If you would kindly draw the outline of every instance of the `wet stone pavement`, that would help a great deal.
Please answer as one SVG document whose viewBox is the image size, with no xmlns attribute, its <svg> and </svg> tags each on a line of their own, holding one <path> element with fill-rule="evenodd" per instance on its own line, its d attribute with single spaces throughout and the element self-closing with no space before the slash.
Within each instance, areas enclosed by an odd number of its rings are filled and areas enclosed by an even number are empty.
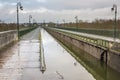
<svg viewBox="0 0 120 80">
<path fill-rule="evenodd" d="M 39 28 L 29 33 L 22 37 L 22 39 L 17 43 L 16 43 L 8 48 L 8 49 L 0 53 L 0 80 L 95 80 L 95 78 L 80 64 L 59 44 L 55 39 L 44 30 L 42 28 L 41 32 L 41 36 L 44 50 L 44 55 L 45 59 L 46 69 L 44 73 L 41 72 L 40 67 L 40 43 L 39 38 L 40 34 L 40 30 Z"/>
</svg>

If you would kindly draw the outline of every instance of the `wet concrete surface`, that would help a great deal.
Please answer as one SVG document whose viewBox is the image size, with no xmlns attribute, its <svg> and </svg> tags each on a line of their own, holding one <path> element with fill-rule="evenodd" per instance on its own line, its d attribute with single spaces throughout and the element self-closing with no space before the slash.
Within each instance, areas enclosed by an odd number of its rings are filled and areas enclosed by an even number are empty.
<svg viewBox="0 0 120 80">
<path fill-rule="evenodd" d="M 41 36 L 43 43 L 44 53 L 46 68 L 45 72 L 43 74 L 40 70 L 40 46 L 39 35 L 40 33 L 39 28 L 29 33 L 22 37 L 22 39 L 17 43 L 13 45 L 8 49 L 1 53 L 0 54 L 0 80 L 95 80 L 93 76 L 80 64 L 62 47 L 59 43 L 44 30 L 42 28 L 41 32 Z"/>
</svg>

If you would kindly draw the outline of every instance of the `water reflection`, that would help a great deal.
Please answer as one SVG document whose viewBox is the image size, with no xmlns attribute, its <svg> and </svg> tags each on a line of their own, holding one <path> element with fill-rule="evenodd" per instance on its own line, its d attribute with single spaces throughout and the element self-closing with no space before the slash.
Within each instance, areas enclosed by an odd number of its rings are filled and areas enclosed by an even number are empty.
<svg viewBox="0 0 120 80">
<path fill-rule="evenodd" d="M 15 54 L 13 49 L 13 45 L 16 43 L 14 42 L 12 43 L 6 47 L 2 48 L 0 51 L 0 69 L 2 69 L 4 65 L 11 57 L 12 56 Z"/>
<path fill-rule="evenodd" d="M 10 80 L 17 79 L 18 76 L 21 76 L 21 68 L 19 67 L 21 67 L 19 59 L 20 54 L 19 56 L 19 53 L 18 44 L 14 43 L 12 43 L 8 46 L 5 46 L 8 48 L 3 49 L 1 53 L 0 54 L 0 66 L 1 64 L 0 71 L 0 80 Z"/>
<path fill-rule="evenodd" d="M 53 37 L 46 32 L 47 31 L 42 30 L 42 33 L 43 37 L 42 35 L 44 49 L 45 53 L 45 58 L 47 69 L 45 73 L 44 74 L 45 78 L 41 80 L 48 80 L 46 79 L 51 80 L 95 80 L 94 78 L 82 65 L 78 64 L 78 63 L 64 48 L 57 42 L 56 41 Z M 75 66 L 74 64 L 75 61 Z"/>
<path fill-rule="evenodd" d="M 61 39 L 61 42 L 58 43 L 62 43 L 61 44 L 74 58 L 81 64 L 94 76 L 96 80 L 119 80 L 120 78 L 120 72 L 118 72 L 114 70 L 108 66 L 104 63 L 102 61 L 102 63 L 98 60 L 92 56 L 85 52 L 79 49 L 79 48 L 72 45 L 70 43 L 64 42 L 64 46 Z M 76 64 L 78 63 L 74 62 L 74 66 L 78 65 Z"/>
</svg>

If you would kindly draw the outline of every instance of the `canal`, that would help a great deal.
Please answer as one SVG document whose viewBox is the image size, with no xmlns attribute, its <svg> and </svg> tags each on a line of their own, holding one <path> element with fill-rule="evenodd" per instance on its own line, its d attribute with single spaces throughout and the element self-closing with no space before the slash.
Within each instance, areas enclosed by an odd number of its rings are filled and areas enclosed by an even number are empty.
<svg viewBox="0 0 120 80">
<path fill-rule="evenodd" d="M 67 47 L 55 39 L 48 33 L 43 29 L 37 28 L 37 29 L 23 36 L 21 40 L 19 42 L 11 44 L 8 48 L 6 48 L 0 52 L 0 80 L 119 80 L 120 78 L 120 73 L 116 71 L 113 70 L 107 66 L 91 56 L 82 51 L 76 50 L 86 55 L 75 55 L 76 52 L 73 52 L 71 48 Z M 41 44 L 39 39 L 40 35 L 41 34 L 42 45 L 44 50 L 44 61 L 45 67 L 46 67 L 44 72 L 42 72 L 40 68 L 41 64 L 40 55 L 40 46 Z"/>
</svg>

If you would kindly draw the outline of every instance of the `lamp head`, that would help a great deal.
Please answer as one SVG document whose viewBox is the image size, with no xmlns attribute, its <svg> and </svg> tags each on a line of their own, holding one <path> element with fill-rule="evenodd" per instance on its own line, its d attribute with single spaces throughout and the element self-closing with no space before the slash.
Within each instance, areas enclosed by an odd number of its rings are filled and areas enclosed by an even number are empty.
<svg viewBox="0 0 120 80">
<path fill-rule="evenodd" d="M 30 18 L 32 18 L 32 15 L 29 15 Z"/>
<path fill-rule="evenodd" d="M 113 8 L 112 6 L 111 11 L 114 11 L 114 7 Z"/>
<path fill-rule="evenodd" d="M 24 7 L 20 6 L 20 9 L 23 10 L 23 8 Z"/>
</svg>

